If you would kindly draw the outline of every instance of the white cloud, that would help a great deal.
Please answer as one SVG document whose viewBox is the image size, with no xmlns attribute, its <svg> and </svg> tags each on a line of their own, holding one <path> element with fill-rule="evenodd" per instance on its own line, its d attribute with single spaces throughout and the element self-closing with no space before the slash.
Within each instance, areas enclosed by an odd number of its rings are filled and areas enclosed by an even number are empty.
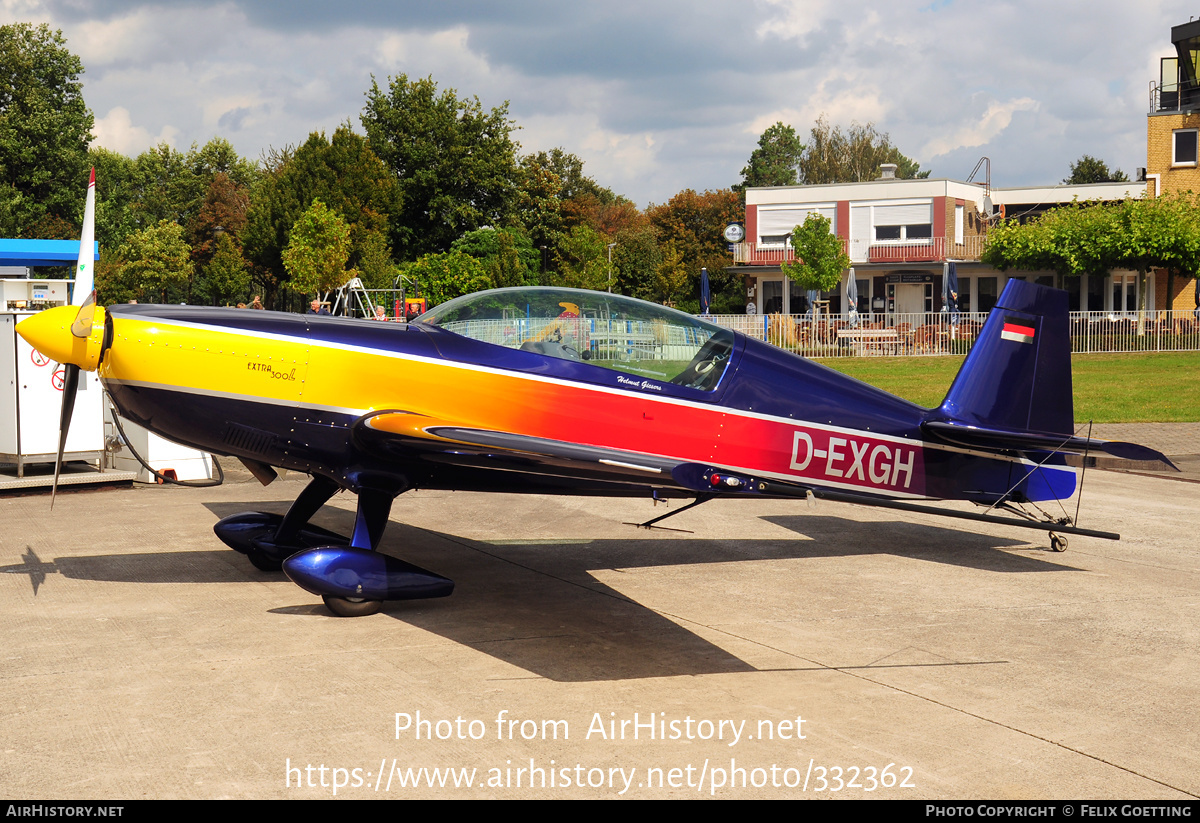
<svg viewBox="0 0 1200 823">
<path fill-rule="evenodd" d="M 1025 97 L 1004 102 L 992 102 L 980 118 L 976 121 L 962 126 L 950 136 L 935 138 L 925 145 L 922 150 L 922 156 L 933 157 L 945 154 L 960 148 L 972 148 L 989 143 L 1008 127 L 1012 121 L 1014 113 L 1020 111 L 1036 111 L 1039 107 L 1039 103 L 1031 98 Z"/>
<path fill-rule="evenodd" d="M 128 110 L 122 107 L 115 107 L 105 117 L 96 119 L 93 131 L 98 146 L 126 155 L 133 156 L 151 147 L 165 142 L 173 146 L 179 134 L 178 128 L 164 124 L 156 137 L 147 129 L 133 124 Z"/>
<path fill-rule="evenodd" d="M 761 0 L 755 5 L 765 19 L 757 27 L 755 32 L 759 39 L 774 37 L 785 40 L 803 38 L 817 28 L 828 5 L 824 0 Z M 731 5 L 731 10 L 739 8 Z"/>
</svg>

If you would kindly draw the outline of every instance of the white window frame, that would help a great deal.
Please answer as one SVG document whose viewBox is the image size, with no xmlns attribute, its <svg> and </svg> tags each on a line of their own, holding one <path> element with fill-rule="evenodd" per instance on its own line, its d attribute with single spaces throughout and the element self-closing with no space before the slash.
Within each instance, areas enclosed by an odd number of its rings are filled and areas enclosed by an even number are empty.
<svg viewBox="0 0 1200 823">
<path fill-rule="evenodd" d="M 1193 167 L 1197 166 L 1197 159 L 1200 159 L 1200 130 L 1196 129 L 1180 129 L 1172 131 L 1172 167 Z M 1189 133 L 1195 136 L 1196 142 L 1196 151 L 1197 157 L 1189 161 L 1180 161 L 1177 156 L 1178 136 L 1185 133 Z"/>
<path fill-rule="evenodd" d="M 782 243 L 778 242 L 763 242 L 762 227 L 764 213 L 783 211 L 802 212 L 801 223 L 809 213 L 820 213 L 832 210 L 833 214 L 830 218 L 830 226 L 831 234 L 837 235 L 837 201 L 823 202 L 771 205 L 758 205 L 758 220 L 755 239 L 757 249 L 779 249 L 790 248 L 790 229 Z"/>
<path fill-rule="evenodd" d="M 915 199 L 894 200 L 871 202 L 857 202 L 852 205 L 871 207 L 870 218 L 870 245 L 930 245 L 934 244 L 933 227 L 933 200 L 928 198 Z M 929 224 L 896 224 L 892 223 L 880 224 L 876 222 L 876 210 L 882 207 L 897 207 L 919 206 L 928 208 Z M 877 239 L 876 230 L 880 225 L 897 226 L 901 229 L 900 238 L 884 239 Z M 908 225 L 930 225 L 930 236 L 909 239 L 907 235 Z"/>
</svg>

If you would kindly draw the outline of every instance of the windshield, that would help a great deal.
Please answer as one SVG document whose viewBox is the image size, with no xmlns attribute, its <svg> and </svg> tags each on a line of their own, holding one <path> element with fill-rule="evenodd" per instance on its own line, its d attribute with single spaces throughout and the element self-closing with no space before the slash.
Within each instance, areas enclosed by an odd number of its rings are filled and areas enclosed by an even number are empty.
<svg viewBox="0 0 1200 823">
<path fill-rule="evenodd" d="M 454 299 L 422 315 L 417 320 L 479 341 L 568 360 L 585 361 L 596 366 L 704 390 L 714 390 L 726 368 L 734 339 L 732 332 L 678 311 L 624 296 L 580 290 L 549 288 L 514 288 L 481 292 Z"/>
</svg>

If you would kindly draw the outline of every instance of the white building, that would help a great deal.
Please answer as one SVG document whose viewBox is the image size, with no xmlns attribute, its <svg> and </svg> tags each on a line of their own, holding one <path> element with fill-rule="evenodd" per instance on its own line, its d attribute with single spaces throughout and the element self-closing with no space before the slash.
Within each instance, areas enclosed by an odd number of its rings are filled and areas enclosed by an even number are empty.
<svg viewBox="0 0 1200 823">
<path fill-rule="evenodd" d="M 856 279 L 859 315 L 941 311 L 942 283 L 951 262 L 956 268 L 960 311 L 990 311 L 1009 277 L 1030 278 L 1053 285 L 1052 272 L 1000 272 L 980 262 L 987 226 L 1003 218 L 1030 219 L 1051 208 L 1076 201 L 1106 201 L 1144 197 L 1145 182 L 990 189 L 985 185 L 945 179 L 904 180 L 888 178 L 869 182 L 746 189 L 745 240 L 733 247 L 735 264 L 729 271 L 744 274 L 748 313 L 800 314 L 808 309 L 804 293 L 784 276 L 779 264 L 793 259 L 789 233 L 813 211 L 830 219 L 832 231 L 843 240 L 853 265 L 843 278 L 841 289 L 822 295 L 834 315 L 847 312 L 846 285 L 851 275 Z M 1136 274 L 1117 272 L 1105 277 L 1068 278 L 1060 286 L 1069 290 L 1071 311 L 1116 311 L 1137 309 Z"/>
</svg>

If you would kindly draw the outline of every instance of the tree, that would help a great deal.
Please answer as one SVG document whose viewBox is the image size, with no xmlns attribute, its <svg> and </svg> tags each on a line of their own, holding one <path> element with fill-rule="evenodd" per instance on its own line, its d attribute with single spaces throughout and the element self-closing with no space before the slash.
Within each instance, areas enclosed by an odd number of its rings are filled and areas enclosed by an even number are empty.
<svg viewBox="0 0 1200 823">
<path fill-rule="evenodd" d="M 227 139 L 215 137 L 198 149 L 194 143 L 186 156 L 186 162 L 191 173 L 206 187 L 219 174 L 223 174 L 239 187 L 252 187 L 262 173 L 257 163 L 241 157 Z"/>
<path fill-rule="evenodd" d="M 404 273 L 407 278 L 417 283 L 430 306 L 437 305 L 464 294 L 492 288 L 492 284 L 480 261 L 460 251 L 425 255 L 406 267 Z"/>
<path fill-rule="evenodd" d="M 547 152 L 543 151 L 522 158 L 522 165 L 535 165 L 553 173 L 560 181 L 560 198 L 567 200 L 587 195 L 594 196 L 602 202 L 611 202 L 618 198 L 611 190 L 601 186 L 592 178 L 583 173 L 584 161 L 577 156 L 564 150 L 559 146 Z"/>
<path fill-rule="evenodd" d="M 203 268 L 203 276 L 198 281 L 193 293 L 215 305 L 232 302 L 247 295 L 251 282 L 248 267 L 232 236 L 227 233 L 221 233 L 215 242 L 213 253 Z"/>
<path fill-rule="evenodd" d="M 191 250 L 184 238 L 183 227 L 169 220 L 163 220 L 155 225 L 131 233 L 118 251 L 117 256 L 121 262 L 118 270 L 114 272 L 110 284 L 114 292 L 131 294 L 138 300 L 156 299 L 162 302 L 168 302 L 168 290 L 185 290 L 194 272 L 194 265 L 191 259 Z"/>
<path fill-rule="evenodd" d="M 521 160 L 521 180 L 518 194 L 517 217 L 536 246 L 550 248 L 558 245 L 563 234 L 582 224 L 610 239 L 619 232 L 641 223 L 642 216 L 631 202 L 599 184 L 583 173 L 584 162 L 574 154 L 556 148 L 525 156 Z"/>
<path fill-rule="evenodd" d="M 433 78 L 411 81 L 404 74 L 391 80 L 385 92 L 373 79 L 361 120 L 373 150 L 395 175 L 401 194 L 400 206 L 392 212 L 392 244 L 398 254 L 409 259 L 428 252 L 445 251 L 462 233 L 485 226 L 504 226 L 513 218 L 517 199 L 517 144 L 510 138 L 513 125 L 508 116 L 508 103 L 486 112 L 477 98 L 459 99 L 453 88 L 439 93 Z"/>
<path fill-rule="evenodd" d="M 663 254 L 658 242 L 658 230 L 649 224 L 638 227 L 621 230 L 614 238 L 616 245 L 613 250 L 614 290 L 622 294 L 652 301 L 661 294 L 657 284 L 659 269 L 663 261 Z"/>
<path fill-rule="evenodd" d="M 68 50 L 61 31 L 52 31 L 45 25 L 18 23 L 0 26 L 0 131 L 0 232 L 7 236 L 19 236 L 48 214 L 79 225 L 88 177 L 87 155 L 94 119 L 84 102 L 79 76 L 85 71 L 79 58 Z"/>
<path fill-rule="evenodd" d="M 230 235 L 235 238 L 240 236 L 246 224 L 249 205 L 249 189 L 237 184 L 224 172 L 218 172 L 209 185 L 201 205 L 189 222 L 188 232 L 196 261 L 202 265 L 213 255 L 220 238 Z"/>
<path fill-rule="evenodd" d="M 562 237 L 559 245 L 555 252 L 556 268 L 555 284 L 568 287 L 598 290 L 608 289 L 608 264 L 605 238 L 587 226 L 581 224 Z"/>
<path fill-rule="evenodd" d="M 1062 181 L 1065 184 L 1084 184 L 1114 182 L 1128 182 L 1128 176 L 1119 169 L 1110 170 L 1104 161 L 1085 154 L 1077 161 L 1070 164 L 1071 175 Z"/>
<path fill-rule="evenodd" d="M 843 241 L 831 232 L 831 223 L 829 219 L 815 212 L 810 212 L 802 224 L 793 229 L 791 240 L 796 260 L 782 265 L 783 272 L 805 290 L 828 291 L 838 287 L 843 272 L 851 266 L 852 262 L 845 250 Z"/>
<path fill-rule="evenodd" d="M 931 172 L 921 172 L 918 163 L 905 156 L 891 144 L 888 134 L 879 132 L 872 122 L 862 126 L 855 121 L 845 133 L 840 126 L 831 127 L 823 113 L 812 128 L 809 142 L 800 161 L 800 175 L 804 184 L 816 184 L 869 181 L 879 177 L 881 164 L 897 163 L 897 177 L 902 179 L 927 178 Z"/>
<path fill-rule="evenodd" d="M 103 254 L 105 250 L 115 251 L 124 241 L 127 236 L 139 228 L 138 217 L 131 209 L 134 196 L 135 161 L 129 157 L 100 147 L 93 147 L 89 153 L 89 161 L 96 171 L 97 186 L 96 191 L 95 233 Z"/>
<path fill-rule="evenodd" d="M 991 230 L 982 261 L 1002 271 L 1013 269 L 1024 271 L 1052 271 L 1061 277 L 1078 276 L 1086 274 L 1106 275 L 1117 262 L 1113 236 L 1117 230 L 1112 209 L 1104 204 L 1091 203 L 1077 204 L 1049 210 L 1037 219 L 1022 226 L 1016 219 L 1005 221 Z"/>
<path fill-rule="evenodd" d="M 470 232 L 454 242 L 451 249 L 468 254 L 481 261 L 492 283 L 496 288 L 534 284 L 540 257 L 528 237 L 517 229 L 495 229 L 487 228 Z"/>
<path fill-rule="evenodd" d="M 253 192 L 242 238 L 247 258 L 258 266 L 264 277 L 267 302 L 273 305 L 275 289 L 287 282 L 288 274 L 281 257 L 297 219 L 318 199 L 343 218 L 351 230 L 347 265 L 360 271 L 376 285 L 383 285 L 393 267 L 387 241 L 389 213 L 396 209 L 399 195 L 393 175 L 371 149 L 365 138 L 342 125 L 328 140 L 322 132 L 313 132 L 300 148 L 274 151 L 267 159 L 267 169 Z"/>
<path fill-rule="evenodd" d="M 684 264 L 683 256 L 676 247 L 674 241 L 667 241 L 660 246 L 661 259 L 655 274 L 655 284 L 666 303 L 673 303 L 673 298 L 686 288 L 689 273 Z"/>
<path fill-rule="evenodd" d="M 992 230 L 982 260 L 1000 270 L 1015 269 L 1025 271 L 1051 270 L 1061 277 L 1088 274 L 1102 276 L 1115 269 L 1135 270 L 1139 276 L 1139 334 L 1142 330 L 1148 294 L 1148 272 L 1154 268 L 1165 268 L 1169 273 L 1193 276 L 1200 270 L 1200 220 L 1197 216 L 1197 203 L 1191 194 L 1180 194 L 1151 199 L 1129 199 L 1107 204 L 1094 203 L 1076 204 L 1048 211 L 1033 222 L 1021 225 L 1014 220 L 1006 221 Z"/>
<path fill-rule="evenodd" d="M 722 232 L 728 223 L 742 218 L 744 212 L 739 195 L 729 189 L 699 193 L 689 189 L 678 193 L 665 204 L 647 207 L 646 216 L 657 230 L 660 248 L 670 241 L 682 256 L 684 266 L 692 283 L 691 294 L 698 294 L 700 269 L 708 267 L 713 295 L 713 313 L 724 313 L 745 307 L 741 275 L 728 275 L 725 271 L 733 262 Z"/>
<path fill-rule="evenodd" d="M 341 285 L 346 279 L 346 265 L 350 249 L 350 229 L 340 215 L 332 211 L 320 200 L 314 200 L 292 228 L 287 246 L 282 253 L 283 263 L 289 275 L 289 287 L 298 293 L 313 294 L 327 291 Z"/>
<path fill-rule="evenodd" d="M 550 168 L 539 160 L 539 156 L 530 155 L 522 158 L 520 166 L 520 180 L 516 202 L 516 218 L 535 247 L 554 247 L 563 228 L 562 204 L 561 197 L 563 185 L 558 175 Z"/>
<path fill-rule="evenodd" d="M 778 122 L 765 130 L 760 137 L 757 148 L 751 153 L 748 164 L 741 170 L 742 182 L 732 187 L 734 191 L 742 192 L 749 187 L 779 186 L 792 185 L 798 183 L 798 173 L 805 146 L 791 126 Z"/>
</svg>

